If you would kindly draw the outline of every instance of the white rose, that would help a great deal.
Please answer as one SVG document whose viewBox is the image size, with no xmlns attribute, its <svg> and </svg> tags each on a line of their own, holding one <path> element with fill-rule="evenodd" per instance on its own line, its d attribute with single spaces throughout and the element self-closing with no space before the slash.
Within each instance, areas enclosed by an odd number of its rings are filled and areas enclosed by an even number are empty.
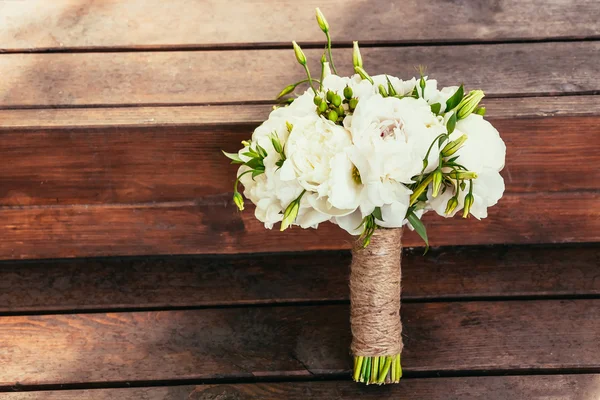
<svg viewBox="0 0 600 400">
<path fill-rule="evenodd" d="M 472 114 L 457 123 L 456 128 L 449 140 L 454 140 L 465 134 L 468 138 L 461 149 L 454 154 L 458 157 L 457 162 L 469 170 L 477 173 L 478 177 L 473 180 L 473 195 L 475 200 L 471 208 L 471 214 L 479 219 L 487 217 L 487 208 L 495 205 L 502 196 L 505 189 L 504 181 L 499 172 L 503 169 L 505 161 L 506 147 L 497 130 L 480 115 Z M 430 205 L 439 215 L 446 216 L 445 211 L 447 202 L 453 195 L 453 191 L 449 190 L 435 198 L 431 198 L 431 188 L 429 188 L 428 196 Z M 453 216 L 459 211 L 463 209 L 465 196 L 468 191 L 468 187 L 458 197 L 458 206 L 449 217 Z"/>
</svg>

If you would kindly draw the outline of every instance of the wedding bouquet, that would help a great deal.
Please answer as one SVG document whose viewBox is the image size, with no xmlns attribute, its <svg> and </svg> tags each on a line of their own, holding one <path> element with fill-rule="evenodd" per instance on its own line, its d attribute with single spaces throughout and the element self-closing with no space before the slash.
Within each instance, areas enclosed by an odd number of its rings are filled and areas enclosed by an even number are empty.
<svg viewBox="0 0 600 400">
<path fill-rule="evenodd" d="M 487 217 L 487 208 L 496 204 L 504 193 L 504 181 L 499 173 L 504 165 L 506 148 L 498 132 L 484 117 L 486 109 L 478 105 L 485 95 L 480 89 L 465 93 L 463 86 L 438 88 L 437 82 L 425 76 L 421 69 L 420 77 L 404 80 L 388 75 L 369 76 L 356 41 L 353 50 L 354 75 L 349 77 L 338 76 L 332 57 L 329 24 L 317 8 L 317 21 L 327 40 L 318 80 L 311 75 L 305 55 L 299 46 L 293 42 L 296 59 L 306 72 L 307 78 L 288 86 L 279 94 L 278 99 L 284 99 L 304 84 L 308 87 L 303 93 L 286 101 L 286 106 L 275 107 L 267 120 L 254 131 L 251 140 L 242 142 L 244 147 L 237 153 L 224 154 L 240 166 L 234 186 L 233 200 L 240 210 L 244 210 L 244 200 L 238 189 L 240 182 L 244 187 L 244 196 L 255 205 L 255 216 L 269 229 L 279 222 L 282 231 L 294 226 L 313 229 L 326 220 L 359 237 L 354 245 L 350 279 L 351 299 L 352 352 L 354 356 L 354 381 L 379 384 L 398 382 L 402 375 L 400 360 L 402 348 L 400 313 L 400 264 L 402 227 L 406 225 L 417 232 L 429 247 L 428 238 L 421 217 L 430 210 L 443 217 L 452 217 L 461 211 L 464 219 L 472 215 L 478 219 Z"/>
</svg>

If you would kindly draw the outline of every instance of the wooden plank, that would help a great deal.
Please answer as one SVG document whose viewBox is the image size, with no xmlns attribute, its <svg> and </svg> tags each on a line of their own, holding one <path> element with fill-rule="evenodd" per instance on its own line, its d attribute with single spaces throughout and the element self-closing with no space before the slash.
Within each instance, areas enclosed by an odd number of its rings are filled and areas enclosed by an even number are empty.
<svg viewBox="0 0 600 400">
<path fill-rule="evenodd" d="M 323 37 L 314 20 L 314 7 L 321 7 L 331 25 L 335 42 L 347 43 L 352 40 L 405 42 L 475 40 L 527 39 L 598 36 L 600 13 L 594 0 L 556 0 L 551 2 L 540 0 L 524 2 L 516 0 L 501 0 L 491 3 L 480 0 L 474 0 L 452 3 L 439 0 L 424 3 L 417 0 L 364 2 L 357 0 L 333 0 L 326 2 L 312 0 L 280 3 L 268 0 L 254 1 L 238 1 L 235 8 L 217 0 L 171 0 L 168 5 L 158 0 L 147 1 L 137 0 L 125 3 L 114 0 L 84 3 L 74 0 L 55 0 L 50 3 L 30 0 L 2 3 L 0 18 L 2 50 L 53 49 L 103 47 L 136 47 L 184 45 L 195 46 L 229 43 L 272 43 L 298 41 L 322 41 Z M 453 24 L 450 30 L 447 15 L 453 15 L 460 23 Z"/>
<path fill-rule="evenodd" d="M 222 155 L 221 150 L 234 151 L 240 149 L 240 141 L 250 137 L 254 125 L 236 125 L 232 126 L 194 126 L 127 128 L 108 127 L 102 128 L 9 130 L 0 134 L 0 151 L 4 159 L 0 166 L 0 206 L 133 203 L 183 201 L 232 192 L 237 169 Z M 549 191 L 600 190 L 600 152 L 590 151 L 591 145 L 600 141 L 600 115 L 593 117 L 519 118 L 505 119 L 491 119 L 507 144 L 506 168 L 502 173 L 506 183 L 506 191 L 515 193 Z"/>
<path fill-rule="evenodd" d="M 252 206 L 240 214 L 228 198 L 218 197 L 201 203 L 189 202 L 103 206 L 46 206 L 22 208 L 18 207 L 0 209 L 0 259 L 81 257 L 88 256 L 225 253 L 241 253 L 318 250 L 350 248 L 352 238 L 333 224 L 324 223 L 318 230 L 294 229 L 290 232 L 268 231 L 254 218 Z M 430 242 L 433 246 L 487 244 L 594 242 L 600 240 L 600 192 L 567 192 L 566 193 L 508 194 L 489 213 L 489 218 L 479 221 L 473 218 L 466 220 L 461 218 L 447 219 L 428 214 L 423 221 L 428 227 Z M 422 242 L 413 231 L 405 235 L 404 246 L 421 246 Z"/>
<path fill-rule="evenodd" d="M 154 52 L 62 54 L 8 54 L 0 56 L 0 107 L 13 107 L 47 106 L 196 104 L 259 101 L 271 101 L 282 88 L 304 77 L 302 68 L 298 65 L 291 49 L 283 50 Z M 569 43 L 523 43 L 488 45 L 366 48 L 362 51 L 366 69 L 372 74 L 386 73 L 408 78 L 416 74 L 415 65 L 425 65 L 431 75 L 436 77 L 442 85 L 455 85 L 463 81 L 468 88 L 482 88 L 490 95 L 501 96 L 524 95 L 548 95 L 565 93 L 592 94 L 600 91 L 600 66 L 596 61 L 600 46 L 600 41 Z M 340 74 L 351 73 L 351 49 L 336 49 L 333 56 L 337 58 Z M 306 50 L 313 72 L 317 72 L 321 49 Z"/>
<path fill-rule="evenodd" d="M 299 302 L 348 301 L 349 252 L 307 252 L 294 254 L 185 257 L 162 257 L 56 260 L 0 263 L 0 313 L 151 308 L 190 307 L 224 305 L 269 304 Z M 424 256 L 421 249 L 406 250 L 402 262 L 403 277 L 402 295 L 405 302 L 441 299 L 523 298 L 574 296 L 600 296 L 600 245 L 557 246 L 503 246 L 479 248 L 467 247 L 433 249 Z"/>
<path fill-rule="evenodd" d="M 0 317 L 0 360 L 3 367 L 0 386 L 69 384 L 85 382 L 121 382 L 188 379 L 280 377 L 308 377 L 347 373 L 352 365 L 349 353 L 350 333 L 347 305 L 327 306 L 231 308 L 183 311 Z M 406 304 L 402 308 L 404 342 L 403 365 L 407 375 L 486 371 L 573 370 L 594 371 L 599 369 L 600 300 L 558 301 L 465 302 Z"/>
<path fill-rule="evenodd" d="M 260 104 L 246 104 L 244 105 L 181 106 L 165 106 L 124 108 L 120 107 L 37 109 L 0 109 L 0 132 L 17 128 L 39 129 L 56 128 L 144 127 L 197 126 L 217 126 L 238 124 L 257 125 L 266 120 L 272 109 L 270 105 Z M 600 95 L 581 95 L 576 96 L 527 97 L 517 98 L 486 98 L 483 103 L 487 108 L 486 118 L 497 119 L 578 116 L 600 116 Z"/>
<path fill-rule="evenodd" d="M 600 387 L 600 376 L 591 374 L 576 375 L 516 376 L 497 376 L 424 379 L 403 379 L 401 384 L 381 387 L 360 385 L 347 381 L 234 384 L 117 389 L 51 391 L 10 393 L 3 394 L 6 400 L 115 400 L 182 400 L 221 399 L 304 400 L 308 398 L 318 400 L 344 399 L 379 400 L 383 396 L 408 400 L 483 400 L 546 400 L 550 399 L 573 400 L 596 400 Z"/>
</svg>

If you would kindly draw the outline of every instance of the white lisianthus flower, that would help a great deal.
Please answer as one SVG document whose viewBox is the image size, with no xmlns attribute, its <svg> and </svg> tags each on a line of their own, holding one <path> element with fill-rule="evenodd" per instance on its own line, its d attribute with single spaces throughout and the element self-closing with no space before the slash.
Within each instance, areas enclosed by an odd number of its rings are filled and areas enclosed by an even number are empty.
<svg viewBox="0 0 600 400">
<path fill-rule="evenodd" d="M 286 159 L 281 169 L 281 180 L 298 182 L 309 194 L 315 192 L 317 196 L 308 196 L 311 205 L 320 212 L 330 215 L 340 215 L 352 212 L 355 207 L 347 210 L 343 207 L 354 201 L 346 196 L 352 196 L 352 191 L 343 192 L 344 188 L 340 181 L 344 175 L 351 176 L 352 172 L 352 165 L 345 156 L 345 149 L 352 145 L 350 133 L 344 128 L 324 118 L 314 115 L 296 120 L 285 146 Z"/>
<path fill-rule="evenodd" d="M 487 208 L 495 205 L 502 196 L 505 188 L 504 181 L 499 172 L 503 169 L 505 161 L 506 147 L 497 130 L 481 116 L 476 114 L 472 114 L 458 122 L 450 140 L 455 140 L 464 134 L 468 137 L 464 144 L 453 156 L 458 156 L 458 162 L 470 171 L 477 173 L 478 177 L 473 180 L 473 192 L 474 202 L 469 213 L 479 219 L 487 217 Z M 468 191 L 468 185 L 466 190 L 461 192 L 458 197 L 458 207 L 449 215 L 445 214 L 446 204 L 453 195 L 451 188 L 435 198 L 431 198 L 431 187 L 428 192 L 429 204 L 439 215 L 451 217 L 464 208 L 464 199 Z"/>
<path fill-rule="evenodd" d="M 429 106 L 423 99 L 383 97 L 378 94 L 359 102 L 350 125 L 354 144 L 347 151 L 348 157 L 357 170 L 361 184 L 347 190 L 359 191 L 361 217 L 371 214 L 376 207 L 380 207 L 384 221 L 378 221 L 379 225 L 385 227 L 402 226 L 409 205 L 410 191 L 406 185 L 413 182 L 412 178 L 421 172 L 425 155 L 428 149 L 437 136 L 445 132 L 445 128 L 438 117 L 432 114 Z M 439 150 L 436 145 L 431 153 L 429 162 L 434 168 L 438 161 Z M 345 221 L 337 221 L 342 226 Z"/>
</svg>

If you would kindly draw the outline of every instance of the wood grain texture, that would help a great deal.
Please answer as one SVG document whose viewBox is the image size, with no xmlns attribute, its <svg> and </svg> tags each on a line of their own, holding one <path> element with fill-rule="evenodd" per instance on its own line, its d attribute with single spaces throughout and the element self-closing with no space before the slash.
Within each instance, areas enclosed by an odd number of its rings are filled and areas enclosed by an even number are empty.
<svg viewBox="0 0 600 400">
<path fill-rule="evenodd" d="M 186 201 L 232 192 L 237 169 L 220 151 L 237 151 L 241 146 L 240 141 L 249 138 L 255 125 L 214 126 L 197 126 L 126 128 L 109 127 L 101 128 L 55 129 L 23 129 L 0 132 L 0 153 L 4 156 L 0 167 L 0 206 L 66 205 L 71 204 L 105 204 Z M 490 120 L 500 132 L 507 145 L 506 169 L 502 172 L 508 193 L 546 192 L 600 189 L 600 151 L 593 150 L 600 141 L 600 116 L 592 117 L 518 118 Z"/>
<path fill-rule="evenodd" d="M 150 52 L 51 54 L 7 54 L 0 57 L 0 107 L 114 105 L 199 104 L 257 101 L 271 101 L 284 86 L 302 79 L 304 73 L 290 50 Z M 373 75 L 384 73 L 409 78 L 417 74 L 415 66 L 426 65 L 429 74 L 439 80 L 441 85 L 456 85 L 462 82 L 470 89 L 481 88 L 490 95 L 501 96 L 513 95 L 592 94 L 600 91 L 600 64 L 596 62 L 600 46 L 600 41 L 569 43 L 522 43 L 489 45 L 363 48 L 362 52 L 366 70 Z M 351 49 L 335 49 L 334 54 L 341 74 L 349 75 L 351 71 Z M 313 72 L 317 70 L 321 49 L 306 50 Z"/>
<path fill-rule="evenodd" d="M 81 382 L 115 382 L 186 379 L 280 377 L 308 377 L 347 373 L 352 365 L 348 350 L 350 335 L 347 305 L 328 306 L 232 308 L 182 311 L 6 317 L 0 317 L 0 361 L 3 367 L 0 386 L 58 384 Z M 512 371 L 573 369 L 594 370 L 600 369 L 600 361 L 596 355 L 600 349 L 600 300 L 554 301 L 469 302 L 406 304 L 402 308 L 404 342 L 403 365 L 406 374 L 463 371 Z"/>
<path fill-rule="evenodd" d="M 339 301 L 347 301 L 350 252 L 342 251 L 262 255 L 120 258 L 0 262 L 0 313 L 36 312 L 120 309 L 185 307 Z M 460 300 L 491 298 L 582 296 L 600 296 L 600 245 L 563 245 L 558 247 L 535 246 L 464 247 L 432 249 L 424 257 L 421 249 L 405 250 L 402 261 L 402 294 L 404 302 L 445 299 Z"/>
<path fill-rule="evenodd" d="M 400 398 L 406 400 L 504 400 L 508 399 L 515 400 L 596 400 L 600 389 L 600 376 L 589 374 L 575 375 L 479 377 L 422 379 L 403 379 L 400 385 L 366 386 L 347 381 L 324 382 L 264 383 L 185 386 L 122 389 L 50 391 L 14 393 L 2 394 L 6 400 L 138 400 L 251 400 L 255 399 L 270 400 L 304 400 L 308 399 L 323 400 L 351 400 L 378 400 L 384 398 Z"/>
<path fill-rule="evenodd" d="M 6 208 L 0 210 L 0 259 L 81 257 L 90 256 L 176 254 L 237 253 L 319 250 L 350 248 L 352 238 L 336 226 L 325 222 L 318 230 L 293 229 L 290 233 L 267 229 L 254 217 L 252 206 L 240 214 L 228 198 L 217 197 L 200 203 L 188 202 L 122 205 Z M 460 218 L 446 219 L 429 214 L 424 219 L 432 246 L 487 244 L 593 242 L 600 241 L 600 192 L 567 192 L 512 195 L 508 193 L 489 213 L 489 217 L 481 221 Z M 404 246 L 422 246 L 422 242 L 414 232 L 408 232 L 404 239 Z"/>
<path fill-rule="evenodd" d="M 515 0 L 446 2 L 441 0 L 422 2 L 416 0 L 402 1 L 386 1 L 334 0 L 326 2 L 311 0 L 278 2 L 265 0 L 257 1 L 239 1 L 234 8 L 217 0 L 171 0 L 168 5 L 160 0 L 120 2 L 116 0 L 107 0 L 100 2 L 69 0 L 56 0 L 49 2 L 28 0 L 3 2 L 0 15 L 0 42 L 3 50 L 18 49 L 51 49 L 105 47 L 137 47 L 183 45 L 215 45 L 227 43 L 272 43 L 296 41 L 322 41 L 323 37 L 314 19 L 314 7 L 321 7 L 331 25 L 335 42 L 347 43 L 352 40 L 405 42 L 426 41 L 528 39 L 598 36 L 600 13 L 594 0 L 557 0 L 549 1 L 537 0 L 525 2 Z M 450 25 L 446 15 L 452 15 L 461 22 Z"/>
<path fill-rule="evenodd" d="M 142 127 L 199 126 L 216 126 L 237 124 L 258 125 L 268 118 L 272 106 L 262 104 L 239 105 L 136 107 L 132 108 L 112 107 L 88 108 L 30 109 L 0 109 L 0 131 L 8 131 L 17 128 L 41 129 L 54 128 Z M 600 95 L 581 95 L 576 96 L 525 97 L 521 98 L 486 98 L 483 103 L 487 107 L 486 118 L 496 119 L 579 116 L 600 116 Z"/>
</svg>

